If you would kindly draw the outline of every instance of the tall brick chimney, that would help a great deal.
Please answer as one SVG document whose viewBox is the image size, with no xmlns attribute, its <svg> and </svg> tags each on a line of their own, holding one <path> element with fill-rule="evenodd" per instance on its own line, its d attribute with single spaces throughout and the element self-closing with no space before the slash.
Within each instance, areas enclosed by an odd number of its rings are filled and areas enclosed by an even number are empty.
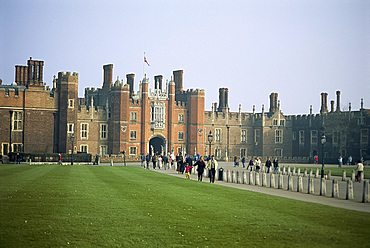
<svg viewBox="0 0 370 248">
<path fill-rule="evenodd" d="M 220 88 L 219 91 L 219 106 L 217 110 L 218 111 L 220 112 L 224 110 L 228 109 L 228 88 Z"/>
<path fill-rule="evenodd" d="M 107 89 L 111 88 L 111 86 L 113 82 L 112 80 L 113 76 L 113 64 L 108 64 L 103 66 L 104 74 L 103 88 L 109 88 Z"/>
<path fill-rule="evenodd" d="M 134 90 L 134 80 L 135 74 L 126 74 L 126 77 L 127 83 L 130 87 L 130 98 L 133 94 Z"/>
<path fill-rule="evenodd" d="M 331 112 L 334 112 L 334 100 L 331 100 L 330 104 L 331 102 Z"/>
<path fill-rule="evenodd" d="M 178 71 L 173 71 L 174 78 L 175 84 L 175 94 L 181 94 L 183 91 L 183 70 L 176 70 Z"/>
<path fill-rule="evenodd" d="M 322 94 L 321 92 L 321 109 L 320 111 L 323 115 L 323 113 L 327 113 L 328 112 L 327 101 L 327 96 L 328 94 L 323 92 Z"/>
<path fill-rule="evenodd" d="M 336 91 L 337 101 L 336 112 L 340 112 L 340 91 Z"/>
<path fill-rule="evenodd" d="M 271 113 L 275 113 L 278 107 L 277 104 L 278 106 L 278 93 L 271 93 L 270 96 L 270 107 L 269 112 Z"/>
</svg>

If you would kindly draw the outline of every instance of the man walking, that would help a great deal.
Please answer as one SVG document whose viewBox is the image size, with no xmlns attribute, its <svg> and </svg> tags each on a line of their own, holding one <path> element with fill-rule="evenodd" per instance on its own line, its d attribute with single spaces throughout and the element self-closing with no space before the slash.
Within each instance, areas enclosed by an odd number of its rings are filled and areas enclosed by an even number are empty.
<svg viewBox="0 0 370 248">
<path fill-rule="evenodd" d="M 207 168 L 209 169 L 210 183 L 214 183 L 215 177 L 215 173 L 218 167 L 218 163 L 215 159 L 213 154 L 210 160 L 209 160 L 207 164 Z"/>
</svg>

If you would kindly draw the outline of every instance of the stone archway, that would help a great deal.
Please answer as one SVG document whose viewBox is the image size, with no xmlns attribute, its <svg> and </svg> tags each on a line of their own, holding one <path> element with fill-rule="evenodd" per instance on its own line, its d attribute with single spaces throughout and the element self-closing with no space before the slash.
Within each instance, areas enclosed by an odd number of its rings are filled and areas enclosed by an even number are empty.
<svg viewBox="0 0 370 248">
<path fill-rule="evenodd" d="M 149 154 L 153 155 L 156 154 L 163 155 L 166 151 L 165 139 L 162 137 L 160 137 L 156 136 L 158 137 L 153 137 L 149 142 Z"/>
</svg>

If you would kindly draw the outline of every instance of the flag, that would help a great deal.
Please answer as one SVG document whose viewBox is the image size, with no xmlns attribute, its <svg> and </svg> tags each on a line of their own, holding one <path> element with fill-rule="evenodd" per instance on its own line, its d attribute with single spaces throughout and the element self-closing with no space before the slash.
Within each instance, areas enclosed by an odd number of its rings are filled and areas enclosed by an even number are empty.
<svg viewBox="0 0 370 248">
<path fill-rule="evenodd" d="M 149 67 L 150 65 L 147 60 L 145 54 L 144 57 L 144 61 Z"/>
</svg>

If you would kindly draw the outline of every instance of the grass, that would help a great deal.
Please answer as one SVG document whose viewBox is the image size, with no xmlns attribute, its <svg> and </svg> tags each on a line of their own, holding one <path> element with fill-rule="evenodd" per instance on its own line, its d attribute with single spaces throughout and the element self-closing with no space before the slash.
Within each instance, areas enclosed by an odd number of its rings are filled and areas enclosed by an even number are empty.
<svg viewBox="0 0 370 248">
<path fill-rule="evenodd" d="M 203 183 L 169 176 L 135 167 L 32 165 L 1 165 L 0 170 L 0 247 L 268 247 L 287 247 L 291 246 L 310 247 L 349 247 L 353 245 L 365 247 L 370 244 L 370 214 L 293 200 L 225 187 L 215 184 Z"/>
</svg>

